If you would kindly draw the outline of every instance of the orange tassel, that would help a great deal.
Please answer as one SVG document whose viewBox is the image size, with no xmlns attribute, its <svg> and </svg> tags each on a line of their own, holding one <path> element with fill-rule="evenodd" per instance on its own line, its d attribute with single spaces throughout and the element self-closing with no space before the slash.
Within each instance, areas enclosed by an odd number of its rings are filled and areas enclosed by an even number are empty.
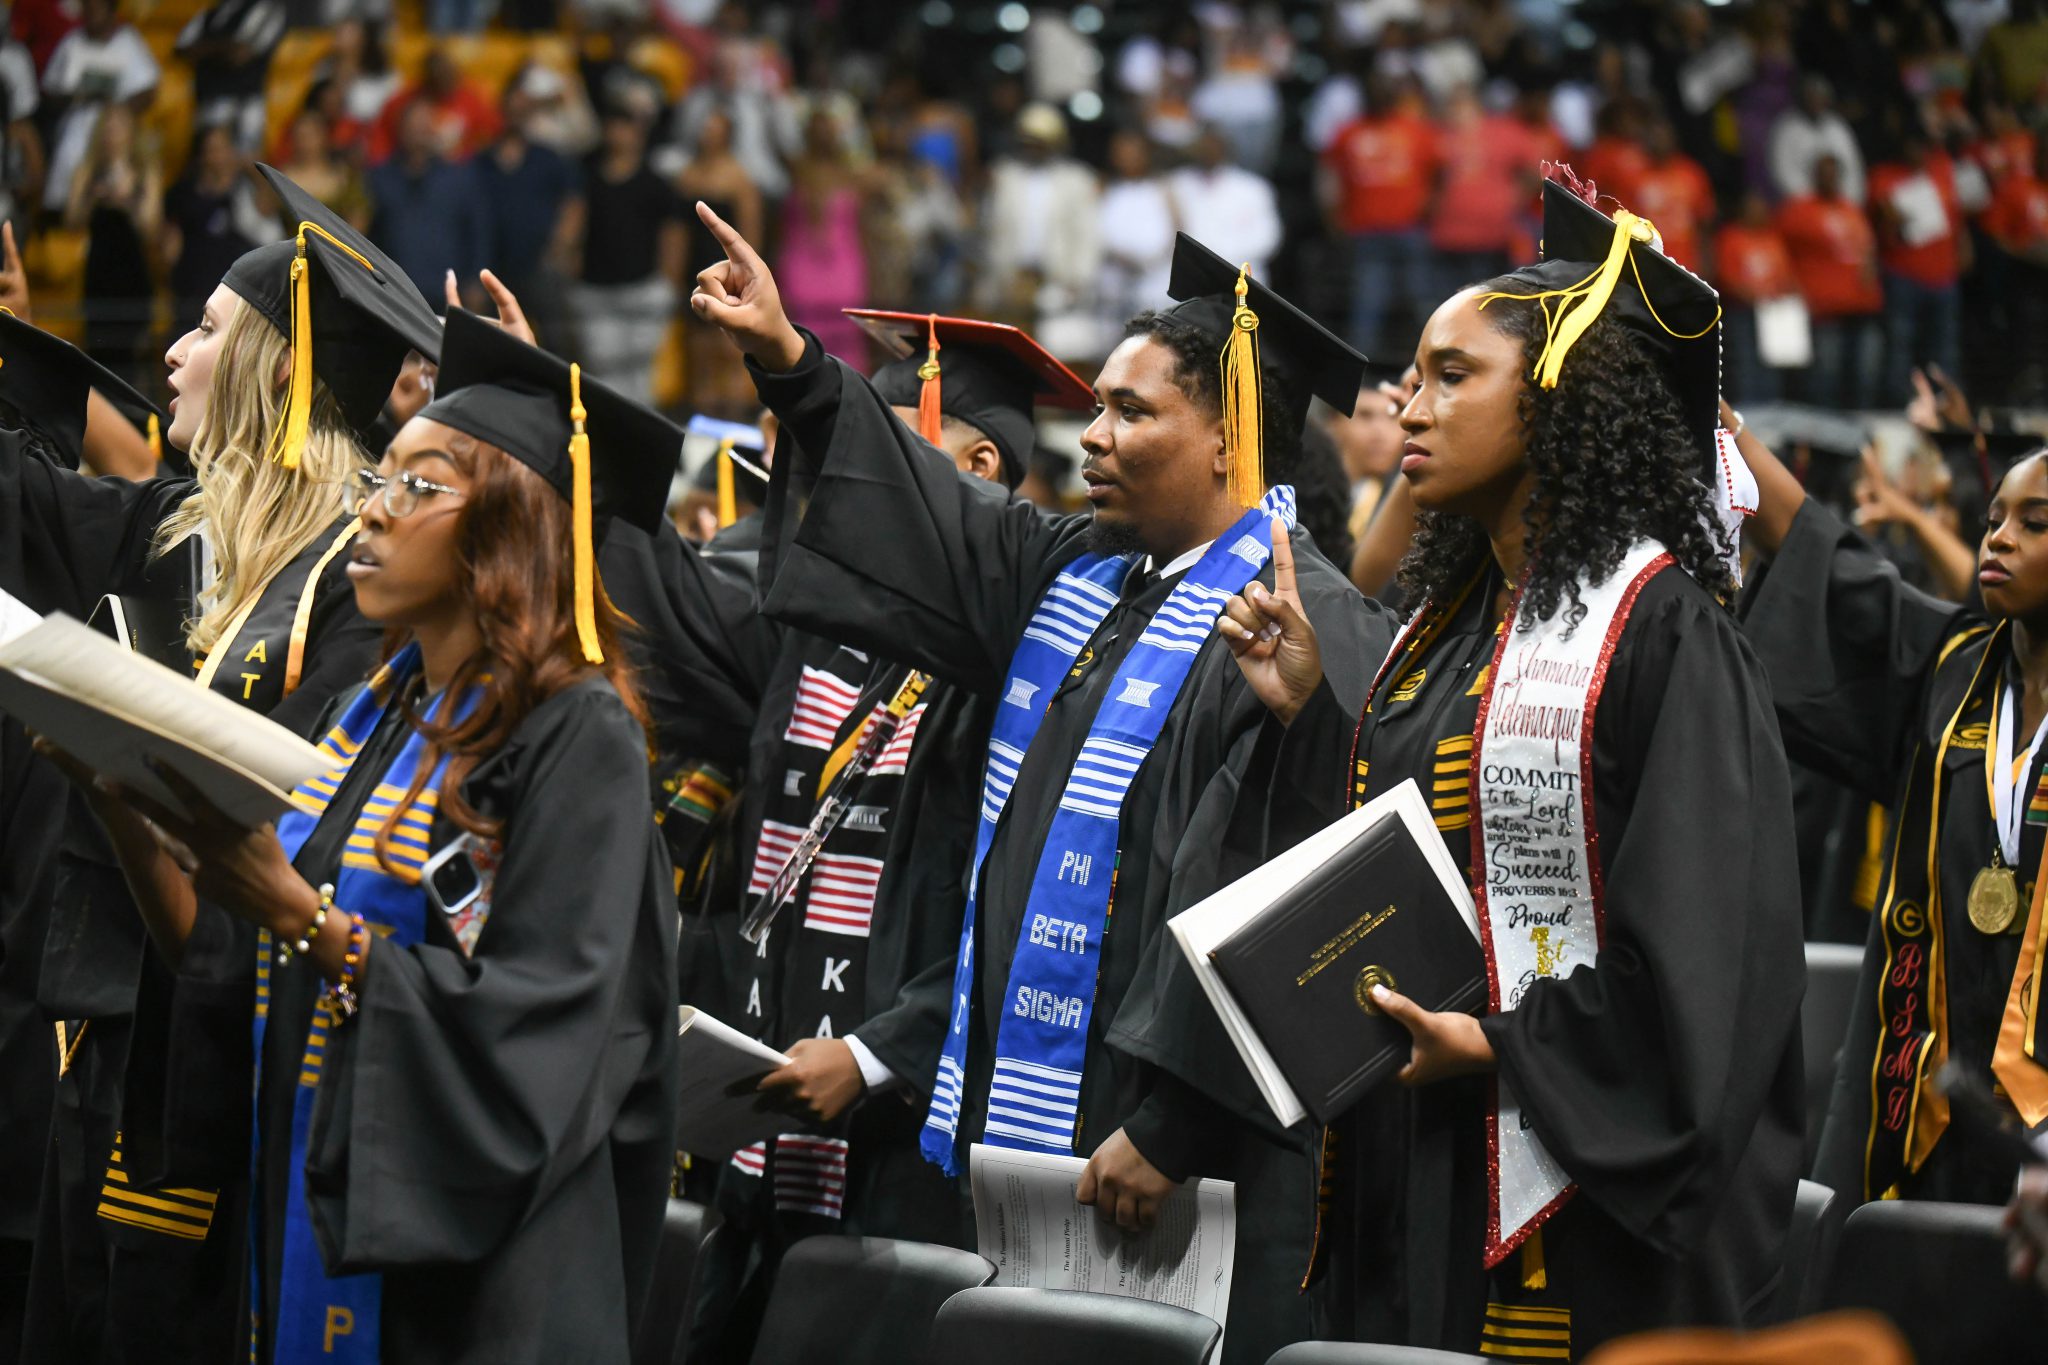
<svg viewBox="0 0 2048 1365">
<path fill-rule="evenodd" d="M 928 323 L 928 359 L 917 371 L 922 382 L 918 407 L 918 428 L 920 437 L 934 446 L 940 445 L 943 421 L 941 406 L 942 382 L 938 356 L 941 348 L 936 333 L 936 315 L 932 314 Z"/>
</svg>

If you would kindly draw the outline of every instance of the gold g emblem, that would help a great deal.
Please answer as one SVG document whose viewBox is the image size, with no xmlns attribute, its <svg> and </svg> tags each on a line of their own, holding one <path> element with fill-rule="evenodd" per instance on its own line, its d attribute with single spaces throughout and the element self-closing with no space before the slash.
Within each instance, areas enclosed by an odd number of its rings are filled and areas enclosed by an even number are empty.
<svg viewBox="0 0 2048 1365">
<path fill-rule="evenodd" d="M 1925 930 L 1925 920 L 1923 912 L 1918 905 L 1910 901 L 1902 901 L 1895 904 L 1892 911 L 1892 925 L 1900 934 L 1915 938 Z"/>
<path fill-rule="evenodd" d="M 1394 975 L 1390 970 L 1378 964 L 1372 964 L 1361 969 L 1354 983 L 1354 998 L 1361 1010 L 1369 1015 L 1377 1016 L 1383 1013 L 1380 1007 L 1373 999 L 1371 993 L 1374 986 L 1383 986 L 1389 990 L 1398 990 Z"/>
</svg>

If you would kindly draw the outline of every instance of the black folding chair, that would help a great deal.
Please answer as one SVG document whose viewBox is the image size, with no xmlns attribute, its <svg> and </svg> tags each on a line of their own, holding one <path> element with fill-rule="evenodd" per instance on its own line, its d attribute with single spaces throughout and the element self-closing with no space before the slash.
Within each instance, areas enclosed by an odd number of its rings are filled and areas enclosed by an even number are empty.
<svg viewBox="0 0 2048 1365">
<path fill-rule="evenodd" d="M 1852 1022 L 1850 1016 L 1862 958 L 1861 946 L 1811 942 L 1805 944 L 1806 986 L 1800 1013 L 1805 1081 L 1805 1167 L 1810 1171 L 1838 1068 L 1840 1054 Z"/>
<path fill-rule="evenodd" d="M 632 1365 L 682 1365 L 682 1335 L 694 1297 L 698 1267 L 705 1247 L 717 1233 L 716 1217 L 706 1206 L 689 1200 L 669 1199 L 652 1286 L 633 1340 Z"/>
<path fill-rule="evenodd" d="M 2001 1209 L 1989 1206 L 1896 1200 L 1867 1203 L 1848 1215 L 1821 1308 L 1871 1308 L 1891 1318 L 1905 1336 L 1919 1365 L 1961 1365 L 2037 1358 L 2048 1337 L 2048 1298 L 2032 1283 L 2016 1283 L 2009 1278 Z"/>
<path fill-rule="evenodd" d="M 1831 1275 L 1838 1248 L 1847 1203 L 1829 1187 L 1803 1179 L 1799 1182 L 1785 1249 L 1784 1275 L 1777 1298 L 1764 1325 L 1790 1321 L 1816 1314 Z"/>
<path fill-rule="evenodd" d="M 796 1243 L 782 1259 L 750 1365 L 900 1365 L 921 1358 L 940 1307 L 956 1292 L 988 1284 L 996 1269 L 982 1257 L 960 1249 L 917 1242 L 820 1235 Z"/>
<path fill-rule="evenodd" d="M 947 1300 L 938 1313 L 927 1358 L 934 1365 L 1042 1365 L 1056 1360 L 1061 1365 L 1207 1365 L 1222 1334 L 1219 1325 L 1206 1316 L 1170 1305 L 1109 1295 L 1020 1288 L 966 1289 Z"/>
</svg>

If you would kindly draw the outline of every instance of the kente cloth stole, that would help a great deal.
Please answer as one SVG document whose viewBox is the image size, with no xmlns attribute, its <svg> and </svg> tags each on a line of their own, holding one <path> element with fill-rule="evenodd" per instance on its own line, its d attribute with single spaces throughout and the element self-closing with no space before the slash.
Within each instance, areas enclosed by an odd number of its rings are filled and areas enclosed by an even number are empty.
<svg viewBox="0 0 2048 1365">
<path fill-rule="evenodd" d="M 308 1135 L 324 1058 L 336 1021 L 324 993 L 316 1004 L 293 1103 L 291 1146 L 273 1356 L 278 1361 L 317 1359 L 371 1365 L 379 1359 L 381 1275 L 373 1273 L 336 1277 L 326 1275 L 308 1213 L 303 1179 Z M 355 818 L 334 883 L 335 905 L 360 916 L 387 947 L 407 947 L 422 940 L 428 906 L 419 884 L 448 761 L 444 755 L 412 803 L 399 809 L 425 756 L 426 740 L 414 729 Z M 288 858 L 296 858 L 337 793 L 353 761 L 419 665 L 418 645 L 408 645 L 356 697 L 317 748 L 337 765 L 292 792 L 293 809 L 279 819 L 276 832 Z M 257 999 L 253 1028 L 259 1083 L 268 1015 L 274 942 L 267 930 L 258 934 Z M 400 813 L 388 842 L 392 870 L 377 861 L 375 835 L 396 809 Z M 263 1305 L 261 1267 L 252 1255 L 252 1314 Z M 262 1137 L 259 1117 L 251 1164 L 260 1190 Z M 261 1219 L 264 1200 L 252 1200 L 252 1219 Z M 478 694 L 470 693 L 460 711 L 473 708 Z M 426 712 L 430 719 L 443 703 L 437 697 Z"/>
<path fill-rule="evenodd" d="M 1653 576 L 1674 562 L 1662 545 L 1644 540 L 1625 554 L 1619 567 L 1598 584 L 1581 585 L 1582 617 L 1573 626 L 1567 601 L 1541 621 L 1522 621 L 1519 590 L 1495 649 L 1476 723 L 1471 768 L 1475 894 L 1488 976 L 1490 1011 L 1515 1010 L 1533 984 L 1594 964 L 1602 942 L 1604 901 L 1593 791 L 1595 716 L 1613 653 L 1640 591 Z M 1575 1185 L 1526 1120 L 1507 1075 L 1496 1073 L 1487 1121 L 1491 1183 L 1484 1261 L 1495 1266 L 1530 1237 L 1572 1195 Z"/>
<path fill-rule="evenodd" d="M 1948 1126 L 1948 1101 L 1931 1079 L 1948 1057 L 1944 915 L 1939 858 L 1947 759 L 1964 715 L 1993 700 L 2006 649 L 2003 624 L 1989 628 L 1978 622 L 1947 639 L 1938 657 L 1929 691 L 1929 710 L 1942 726 L 1931 747 L 1923 734 L 1909 767 L 1878 913 L 1885 957 L 1877 988 L 1879 1019 L 1857 1021 L 1855 1027 L 1879 1026 L 1871 1079 L 1863 1199 L 1887 1197 L 1905 1175 L 1918 1170 Z M 1978 784 L 1963 782 L 1959 799 L 1979 801 Z"/>
<path fill-rule="evenodd" d="M 1271 556 L 1271 519 L 1294 524 L 1294 490 L 1278 485 L 1216 540 L 1170 593 L 1123 661 L 1080 749 L 1041 849 L 1004 998 L 1008 1002 L 998 1031 L 984 1140 L 992 1145 L 1070 1153 L 1075 1139 L 1081 1083 L 1103 931 L 1111 907 L 1123 801 L 1227 600 L 1257 575 Z M 1053 694 L 1075 659 L 1116 603 L 1132 559 L 1085 554 L 1060 572 L 1037 606 L 1012 659 L 988 747 L 982 801 L 954 981 L 953 1013 L 920 1146 L 925 1156 L 950 1174 L 959 1172 L 957 1135 L 965 1082 L 979 877 L 1007 798 Z"/>
</svg>

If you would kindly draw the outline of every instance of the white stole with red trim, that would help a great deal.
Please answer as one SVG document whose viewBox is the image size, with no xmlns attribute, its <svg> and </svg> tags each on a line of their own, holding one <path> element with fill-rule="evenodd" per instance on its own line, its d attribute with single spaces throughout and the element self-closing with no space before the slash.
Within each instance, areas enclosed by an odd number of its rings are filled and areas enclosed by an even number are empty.
<svg viewBox="0 0 2048 1365">
<path fill-rule="evenodd" d="M 1545 620 L 1520 628 L 1520 594 L 1511 615 L 1518 625 L 1501 633 L 1475 728 L 1473 852 L 1478 913 L 1488 969 L 1491 1011 L 1513 1011 L 1534 983 L 1594 964 L 1602 943 L 1603 892 L 1592 808 L 1594 715 L 1616 643 L 1641 586 L 1672 559 L 1662 546 L 1646 540 L 1627 552 L 1616 571 L 1598 585 L 1581 585 L 1582 616 L 1574 625 L 1568 601 Z M 1498 1075 L 1488 1133 L 1493 1180 L 1485 1261 L 1492 1266 L 1515 1249 L 1569 1198 L 1575 1186 L 1529 1125 L 1506 1075 Z"/>
</svg>

